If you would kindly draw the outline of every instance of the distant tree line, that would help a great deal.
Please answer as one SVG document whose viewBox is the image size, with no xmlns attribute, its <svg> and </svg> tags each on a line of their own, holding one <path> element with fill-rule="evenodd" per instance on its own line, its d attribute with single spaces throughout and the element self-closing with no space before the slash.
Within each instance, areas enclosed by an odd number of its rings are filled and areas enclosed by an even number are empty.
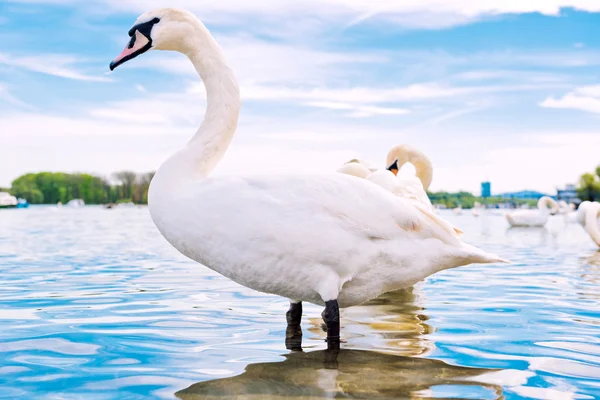
<svg viewBox="0 0 600 400">
<path fill-rule="evenodd" d="M 65 203 L 72 199 L 80 198 L 84 200 L 86 204 L 100 204 L 126 202 L 132 202 L 138 204 L 147 204 L 148 198 L 148 187 L 155 172 L 141 173 L 136 173 L 132 171 L 122 171 L 112 174 L 112 182 L 105 178 L 89 174 L 79 173 L 72 174 L 56 172 L 49 172 L 31 173 L 23 175 L 14 180 L 10 189 L 0 189 L 0 191 L 8 191 L 14 196 L 24 198 L 32 204 L 55 204 L 59 202 Z M 432 202 L 450 208 L 461 206 L 465 208 L 472 208 L 476 202 L 483 203 L 483 199 L 468 192 L 461 191 L 453 193 L 447 192 L 429 192 L 428 195 Z M 581 200 L 600 201 L 600 165 L 593 173 L 586 173 L 581 176 L 578 188 L 578 195 Z M 487 204 L 505 203 L 507 199 L 493 198 L 486 199 Z M 518 200 L 522 203 L 536 203 L 531 200 Z"/>
<path fill-rule="evenodd" d="M 26 199 L 30 204 L 55 204 L 59 202 L 66 203 L 73 199 L 83 199 L 86 204 L 104 204 L 109 203 L 132 202 L 138 204 L 147 204 L 149 184 L 155 172 L 139 174 L 131 171 L 120 171 L 112 175 L 112 182 L 105 178 L 83 173 L 73 173 L 49 172 L 31 173 L 23 175 L 14 180 L 9 191 L 14 196 Z"/>
<path fill-rule="evenodd" d="M 455 208 L 459 206 L 466 209 L 473 208 L 476 202 L 489 205 L 503 204 L 507 202 L 533 205 L 537 203 L 537 200 L 525 199 L 508 199 L 497 197 L 490 197 L 484 200 L 481 196 L 476 196 L 469 192 L 459 191 L 461 192 L 427 192 L 428 196 L 433 204 L 445 206 L 447 208 Z"/>
<path fill-rule="evenodd" d="M 578 190 L 578 195 L 580 199 L 584 201 L 586 200 L 593 201 L 600 200 L 600 165 L 596 168 L 595 173 L 584 173 L 580 178 Z"/>
</svg>

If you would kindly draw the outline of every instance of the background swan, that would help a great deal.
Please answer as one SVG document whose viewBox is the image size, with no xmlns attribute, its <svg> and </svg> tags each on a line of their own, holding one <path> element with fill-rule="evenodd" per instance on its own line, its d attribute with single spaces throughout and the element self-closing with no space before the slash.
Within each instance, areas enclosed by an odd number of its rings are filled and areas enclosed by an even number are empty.
<svg viewBox="0 0 600 400">
<path fill-rule="evenodd" d="M 462 215 L 463 211 L 462 212 L 462 207 L 460 204 L 459 206 L 453 209 L 452 211 L 453 211 L 455 215 Z"/>
<path fill-rule="evenodd" d="M 192 14 L 184 10 L 165 8 L 142 14 L 129 32 L 131 38 L 125 49 L 110 65 L 111 69 L 151 49 L 179 51 L 190 59 L 206 87 L 207 105 L 203 123 L 188 144 L 165 161 L 156 172 L 149 189 L 149 208 L 153 221 L 165 239 L 186 256 L 249 288 L 286 297 L 291 300 L 287 324 L 299 326 L 302 313 L 302 301 L 323 305 L 329 343 L 339 347 L 339 308 L 360 304 L 383 293 L 409 286 L 438 271 L 472 263 L 491 263 L 505 260 L 460 241 L 454 231 L 447 228 L 443 221 L 425 208 L 391 193 L 365 180 L 338 173 L 315 175 L 211 176 L 211 172 L 223 156 L 236 130 L 240 107 L 240 94 L 235 76 L 225 61 L 220 48 L 204 25 Z"/>
<path fill-rule="evenodd" d="M 366 179 L 373 171 L 370 170 L 357 159 L 354 159 L 347 162 L 337 169 L 337 172 L 362 178 Z"/>
<path fill-rule="evenodd" d="M 427 191 L 433 179 L 433 168 L 431 163 L 424 153 L 409 145 L 402 144 L 393 147 L 389 150 L 386 159 L 386 169 L 373 171 L 367 167 L 364 163 L 357 159 L 350 160 L 339 168 L 338 172 L 366 179 L 400 196 L 417 201 L 426 206 L 429 210 L 433 211 L 433 207 L 430 200 L 427 195 Z M 412 164 L 415 168 L 415 176 L 398 175 L 398 171 L 407 163 Z"/>
<path fill-rule="evenodd" d="M 588 205 L 585 209 L 585 228 L 588 233 L 596 245 L 600 246 L 600 203 L 594 202 Z"/>
<path fill-rule="evenodd" d="M 580 204 L 576 213 L 571 213 L 576 215 L 576 220 L 586 231 L 597 245 L 600 246 L 600 203 L 596 202 L 585 201 Z"/>
<path fill-rule="evenodd" d="M 545 195 L 538 200 L 537 209 L 530 210 L 526 209 L 518 210 L 505 215 L 507 220 L 512 227 L 540 227 L 545 225 L 550 215 L 559 212 L 559 205 L 555 200 Z"/>
</svg>

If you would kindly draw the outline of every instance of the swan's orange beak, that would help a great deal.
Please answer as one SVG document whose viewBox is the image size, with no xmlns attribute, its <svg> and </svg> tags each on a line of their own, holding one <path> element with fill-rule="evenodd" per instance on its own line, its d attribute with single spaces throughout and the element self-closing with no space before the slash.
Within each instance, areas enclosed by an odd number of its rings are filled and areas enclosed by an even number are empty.
<svg viewBox="0 0 600 400">
<path fill-rule="evenodd" d="M 397 175 L 398 171 L 397 159 L 386 169 L 390 171 L 395 175 Z"/>
</svg>

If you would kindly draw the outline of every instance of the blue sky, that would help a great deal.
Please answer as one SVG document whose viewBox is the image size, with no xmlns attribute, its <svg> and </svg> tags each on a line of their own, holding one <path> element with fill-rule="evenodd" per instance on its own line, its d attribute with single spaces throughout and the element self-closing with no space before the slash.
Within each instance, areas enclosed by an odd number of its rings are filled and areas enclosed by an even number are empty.
<svg viewBox="0 0 600 400">
<path fill-rule="evenodd" d="M 461 0 L 377 1 L 370 0 L 230 1 L 90 0 L 4 0 L 0 7 L 0 186 L 7 186 L 16 176 L 29 171 L 83 171 L 106 175 L 121 169 L 155 170 L 165 158 L 186 142 L 202 119 L 205 101 L 202 86 L 187 59 L 178 54 L 151 51 L 108 74 L 108 64 L 127 43 L 127 31 L 140 13 L 160 6 L 175 5 L 190 9 L 207 25 L 221 45 L 241 84 L 243 108 L 238 131 L 226 157 L 214 173 L 272 173 L 333 170 L 352 157 L 360 157 L 382 166 L 389 147 L 406 142 L 425 151 L 435 166 L 433 189 L 478 191 L 481 180 L 491 180 L 493 192 L 530 188 L 550 192 L 600 164 L 600 34 L 600 3 L 583 0 L 480 1 Z"/>
</svg>

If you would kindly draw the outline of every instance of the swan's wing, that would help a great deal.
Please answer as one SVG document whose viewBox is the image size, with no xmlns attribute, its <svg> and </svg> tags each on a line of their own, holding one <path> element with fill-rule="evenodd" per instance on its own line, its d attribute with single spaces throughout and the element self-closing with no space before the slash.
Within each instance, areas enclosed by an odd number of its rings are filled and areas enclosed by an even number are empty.
<svg viewBox="0 0 600 400">
<path fill-rule="evenodd" d="M 366 237 L 373 237 L 390 240 L 410 237 L 429 238 L 438 239 L 445 243 L 457 245 L 458 240 L 455 232 L 448 223 L 425 206 L 397 196 L 385 189 L 373 184 L 367 180 L 356 180 L 344 175 L 339 174 L 303 177 L 296 177 L 287 180 L 286 195 L 290 204 L 298 203 L 295 207 L 304 207 L 309 205 L 317 209 L 324 210 L 339 223 L 346 228 L 362 234 Z M 308 192 L 312 195 L 308 198 L 299 194 Z M 319 210 L 314 210 L 315 215 L 319 214 Z M 276 187 L 281 187 L 282 183 L 278 183 Z"/>
<path fill-rule="evenodd" d="M 399 196 L 415 201 L 421 204 L 429 211 L 433 213 L 433 206 L 426 192 L 423 188 L 421 181 L 415 177 L 399 177 L 392 191 Z M 438 223 L 443 224 L 446 230 L 450 229 L 453 235 L 461 236 L 465 233 L 460 229 L 454 226 L 448 222 L 438 217 Z"/>
</svg>

